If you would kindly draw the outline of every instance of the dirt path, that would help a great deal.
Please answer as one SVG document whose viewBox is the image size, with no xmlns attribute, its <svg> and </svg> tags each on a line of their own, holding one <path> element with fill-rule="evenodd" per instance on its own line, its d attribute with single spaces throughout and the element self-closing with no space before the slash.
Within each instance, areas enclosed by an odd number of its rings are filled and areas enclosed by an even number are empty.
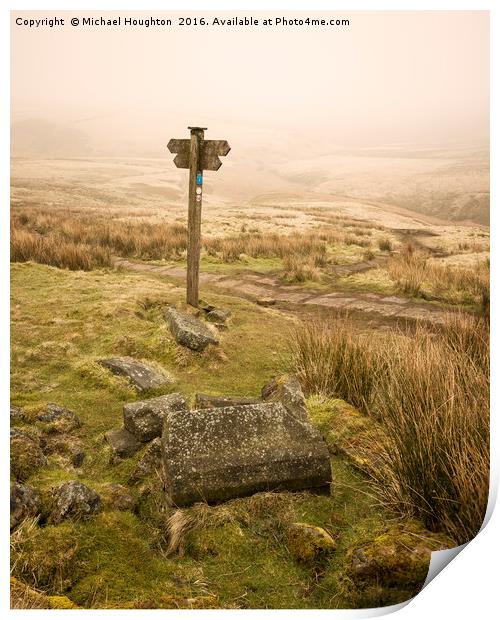
<svg viewBox="0 0 500 620">
<path fill-rule="evenodd" d="M 226 275 L 207 273 L 200 273 L 200 284 L 209 284 L 238 296 L 263 304 L 294 304 L 347 310 L 377 315 L 392 319 L 422 320 L 438 323 L 443 322 L 448 311 L 436 306 L 416 302 L 406 298 L 372 293 L 325 291 L 321 289 L 306 289 L 301 286 L 284 285 L 274 277 L 255 274 Z M 174 278 L 185 279 L 186 272 L 185 268 L 156 265 L 145 263 L 135 263 L 123 258 L 114 257 L 114 265 L 123 269 L 154 274 Z M 359 270 L 370 268 L 363 263 Z"/>
</svg>

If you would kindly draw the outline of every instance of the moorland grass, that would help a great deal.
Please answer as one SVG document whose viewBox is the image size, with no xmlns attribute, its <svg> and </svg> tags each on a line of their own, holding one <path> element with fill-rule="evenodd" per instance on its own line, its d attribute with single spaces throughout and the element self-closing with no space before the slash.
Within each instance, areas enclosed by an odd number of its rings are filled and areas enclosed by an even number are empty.
<svg viewBox="0 0 500 620">
<path fill-rule="evenodd" d="M 290 340 L 292 365 L 308 392 L 341 398 L 380 421 L 385 435 L 383 455 L 384 466 L 374 480 L 374 488 L 385 505 L 404 514 L 416 516 L 430 529 L 444 531 L 460 544 L 469 541 L 480 529 L 485 512 L 489 488 L 489 339 L 487 322 L 480 317 L 457 313 L 449 316 L 444 325 L 430 330 L 419 324 L 411 334 L 400 333 L 374 339 L 357 333 L 347 317 L 341 316 L 328 320 L 310 321 L 293 329 Z"/>
</svg>

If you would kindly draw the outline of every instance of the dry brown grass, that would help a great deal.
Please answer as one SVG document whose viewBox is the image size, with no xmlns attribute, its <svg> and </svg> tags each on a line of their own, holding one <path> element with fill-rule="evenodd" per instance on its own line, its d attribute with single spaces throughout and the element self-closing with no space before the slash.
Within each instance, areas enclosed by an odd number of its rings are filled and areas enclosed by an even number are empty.
<svg viewBox="0 0 500 620">
<path fill-rule="evenodd" d="M 295 329 L 290 340 L 290 348 L 294 369 L 306 392 L 341 398 L 365 413 L 369 413 L 371 405 L 373 381 L 373 359 L 369 354 L 370 348 L 368 340 L 361 336 L 357 336 L 347 315 L 341 315 L 329 321 L 318 319 L 308 320 Z"/>
<path fill-rule="evenodd" d="M 462 268 L 429 261 L 429 256 L 423 252 L 415 249 L 410 245 L 406 245 L 402 252 L 392 257 L 387 264 L 387 269 L 390 276 L 395 282 L 398 290 L 405 295 L 458 303 L 476 304 L 481 306 L 485 315 L 489 309 L 489 265 L 487 261 L 479 262 L 474 269 L 470 268 Z"/>
<path fill-rule="evenodd" d="M 464 313 L 450 316 L 443 327 L 433 331 L 418 326 L 412 335 L 394 334 L 383 342 L 355 333 L 347 318 L 325 321 L 319 320 L 300 326 L 291 337 L 291 350 L 294 369 L 308 392 L 340 397 L 364 412 L 373 415 L 381 422 L 387 438 L 383 448 L 383 464 L 374 480 L 375 491 L 384 504 L 402 513 L 419 517 L 429 529 L 444 531 L 460 544 L 472 538 L 481 526 L 487 504 L 489 484 L 489 341 L 487 321 Z"/>
<path fill-rule="evenodd" d="M 16 208 L 11 215 L 11 260 L 15 262 L 31 261 L 74 270 L 89 270 L 112 265 L 112 255 L 137 258 L 145 260 L 178 259 L 187 249 L 187 232 L 185 226 L 175 223 L 153 222 L 135 219 L 108 218 L 102 214 L 32 208 Z M 339 224 L 337 228 L 317 229 L 287 234 L 267 233 L 243 229 L 240 234 L 223 237 L 205 237 L 202 242 L 203 249 L 207 254 L 227 263 L 235 262 L 245 257 L 260 258 L 278 258 L 288 261 L 285 267 L 286 278 L 292 281 L 303 281 L 307 279 L 318 279 L 318 268 L 326 266 L 328 247 L 335 243 L 354 244 L 363 247 L 369 246 L 368 229 L 355 229 L 355 234 L 345 236 Z"/>
<path fill-rule="evenodd" d="M 185 227 L 175 224 L 155 224 L 148 222 L 108 219 L 101 215 L 89 215 L 74 213 L 43 212 L 25 209 L 20 212 L 14 212 L 11 218 L 11 260 L 20 262 L 30 260 L 59 267 L 88 270 L 98 267 L 111 265 L 111 254 L 142 258 L 151 260 L 178 256 L 186 247 L 187 235 Z"/>
</svg>

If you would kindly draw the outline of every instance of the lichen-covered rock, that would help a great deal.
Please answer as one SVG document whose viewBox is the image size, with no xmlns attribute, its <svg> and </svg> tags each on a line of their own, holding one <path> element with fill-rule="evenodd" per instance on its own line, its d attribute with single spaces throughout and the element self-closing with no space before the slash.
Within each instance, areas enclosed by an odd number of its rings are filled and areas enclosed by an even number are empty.
<svg viewBox="0 0 500 620">
<path fill-rule="evenodd" d="M 135 484 L 148 476 L 152 476 L 156 473 L 161 471 L 162 466 L 161 451 L 161 440 L 159 437 L 152 440 L 148 445 L 142 457 L 138 462 L 135 468 L 129 478 L 129 484 Z"/>
<path fill-rule="evenodd" d="M 140 442 L 147 442 L 157 437 L 161 436 L 164 416 L 171 410 L 187 411 L 187 406 L 185 398 L 180 393 L 173 393 L 142 401 L 126 404 L 123 409 L 124 427 L 137 438 Z"/>
<path fill-rule="evenodd" d="M 10 446 L 10 464 L 12 473 L 18 481 L 23 482 L 33 473 L 39 468 L 47 465 L 47 461 L 41 447 L 39 438 L 33 433 L 18 429 L 11 429 Z"/>
<path fill-rule="evenodd" d="M 146 364 L 129 357 L 118 357 L 98 360 L 98 363 L 108 369 L 114 374 L 124 376 L 131 382 L 138 391 L 142 391 L 159 388 L 170 385 L 174 382 L 174 378 L 164 370 L 160 371 Z"/>
<path fill-rule="evenodd" d="M 416 522 L 411 521 L 390 528 L 373 540 L 364 542 L 356 545 L 347 552 L 347 571 L 351 579 L 358 585 L 406 588 L 412 592 L 411 596 L 415 595 L 421 588 L 427 576 L 432 551 L 447 549 L 455 546 L 453 541 L 442 535 L 429 532 Z"/>
<path fill-rule="evenodd" d="M 50 518 L 51 523 L 57 524 L 67 518 L 85 519 L 100 512 L 102 505 L 100 497 L 95 491 L 84 484 L 76 481 L 72 481 L 61 484 L 54 492 L 54 506 Z"/>
<path fill-rule="evenodd" d="M 46 455 L 55 454 L 67 457 L 73 467 L 81 467 L 83 463 L 85 456 L 81 441 L 77 438 L 65 435 L 49 435 L 45 441 L 44 452 Z"/>
<path fill-rule="evenodd" d="M 69 433 L 81 426 L 81 422 L 78 416 L 71 410 L 53 403 L 48 403 L 43 410 L 36 415 L 36 419 L 43 424 L 44 430 L 50 433 Z"/>
<path fill-rule="evenodd" d="M 124 428 L 113 429 L 105 433 L 105 439 L 110 446 L 112 453 L 112 461 L 116 458 L 126 458 L 131 456 L 141 448 L 142 444 L 137 440 L 135 436 Z"/>
<path fill-rule="evenodd" d="M 10 489 L 10 528 L 13 529 L 19 525 L 24 519 L 36 517 L 40 514 L 42 506 L 41 498 L 39 492 L 31 486 L 14 483 Z"/>
<path fill-rule="evenodd" d="M 246 397 L 224 396 L 216 396 L 199 393 L 195 394 L 195 409 L 202 409 L 241 405 L 256 404 L 263 402 L 259 399 Z"/>
<path fill-rule="evenodd" d="M 274 378 L 262 388 L 261 394 L 263 399 L 267 401 L 276 401 L 281 402 L 288 411 L 293 415 L 301 419 L 308 421 L 308 416 L 305 399 L 299 380 L 293 375 L 283 375 Z"/>
<path fill-rule="evenodd" d="M 224 323 L 230 317 L 231 313 L 228 309 L 215 308 L 206 314 L 206 318 L 209 322 L 217 324 Z"/>
<path fill-rule="evenodd" d="M 122 511 L 134 510 L 136 506 L 136 501 L 134 497 L 124 486 L 117 483 L 109 483 L 100 488 L 100 494 L 105 508 Z"/>
<path fill-rule="evenodd" d="M 304 523 L 292 523 L 287 530 L 287 546 L 292 556 L 300 562 L 307 563 L 317 562 L 336 550 L 336 544 L 331 535 L 322 528 L 317 526 Z"/>
<path fill-rule="evenodd" d="M 219 340 L 210 330 L 205 323 L 190 315 L 179 311 L 171 307 L 166 310 L 166 317 L 172 334 L 176 341 L 183 346 L 195 351 L 202 351 L 210 344 L 218 344 Z"/>
<path fill-rule="evenodd" d="M 317 431 L 308 423 L 290 414 L 281 403 L 261 403 L 257 404 L 195 410 L 188 415 L 183 412 L 171 411 L 165 418 L 162 440 L 165 479 L 167 492 L 173 503 L 179 506 L 188 505 L 198 501 L 217 502 L 240 496 L 250 495 L 259 491 L 304 489 L 317 487 L 328 488 L 332 478 L 330 458 L 326 445 Z"/>
</svg>

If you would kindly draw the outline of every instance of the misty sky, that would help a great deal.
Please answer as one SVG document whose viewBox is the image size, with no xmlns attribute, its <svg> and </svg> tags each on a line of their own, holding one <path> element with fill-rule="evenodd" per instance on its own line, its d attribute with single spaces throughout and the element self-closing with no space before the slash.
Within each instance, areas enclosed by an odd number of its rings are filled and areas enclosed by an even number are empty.
<svg viewBox="0 0 500 620">
<path fill-rule="evenodd" d="M 266 148 L 282 138 L 283 144 L 299 141 L 309 148 L 365 147 L 398 144 L 472 143 L 487 140 L 489 132 L 489 21 L 487 12 L 365 12 L 335 13 L 335 17 L 350 18 L 350 27 L 313 28 L 233 27 L 110 28 L 74 27 L 29 29 L 12 25 L 12 122 L 41 119 L 62 124 L 68 129 L 84 132 L 94 149 L 150 149 L 152 153 L 163 148 L 169 138 L 187 136 L 186 126 L 198 124 L 210 127 L 206 137 L 236 139 Z M 63 15 L 68 21 L 73 14 L 37 12 L 36 17 Z M 115 13 L 91 11 L 85 15 L 112 17 Z M 11 21 L 17 16 L 34 16 L 34 12 L 14 12 Z M 153 12 L 144 15 L 171 17 L 176 14 Z M 237 15 L 212 12 L 205 17 Z M 246 12 L 262 19 L 270 15 Z"/>
</svg>

